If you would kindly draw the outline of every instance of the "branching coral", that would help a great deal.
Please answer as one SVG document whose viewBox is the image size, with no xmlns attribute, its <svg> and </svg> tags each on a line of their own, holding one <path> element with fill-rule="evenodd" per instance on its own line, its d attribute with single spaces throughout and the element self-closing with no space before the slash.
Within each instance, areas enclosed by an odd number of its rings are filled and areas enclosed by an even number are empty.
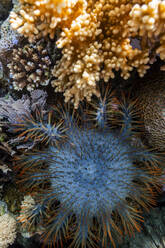
<svg viewBox="0 0 165 248">
<path fill-rule="evenodd" d="M 53 58 L 55 55 L 56 50 L 54 46 L 54 42 L 51 42 L 49 40 L 45 41 L 45 43 L 42 39 L 40 42 L 36 42 L 35 44 L 27 44 L 21 48 L 13 49 L 11 57 L 11 62 L 7 65 L 10 70 L 10 77 L 14 87 L 14 89 L 18 90 L 22 90 L 26 86 L 27 90 L 31 91 L 35 88 L 36 88 L 40 85 L 48 85 L 51 79 L 51 71 L 53 63 Z M 52 48 L 52 43 L 53 43 L 53 47 Z"/>
<path fill-rule="evenodd" d="M 111 78 L 115 77 L 114 72 L 120 70 L 121 75 L 125 80 L 129 77 L 132 70 L 136 68 L 140 76 L 143 76 L 149 67 L 151 46 L 152 42 L 152 53 L 157 54 L 163 59 L 164 36 L 165 30 L 164 25 L 165 5 L 164 1 L 146 0 L 131 0 L 133 1 L 123 0 L 118 1 L 100 0 L 96 1 L 90 0 L 84 0 L 70 1 L 66 0 L 60 1 L 50 0 L 45 2 L 43 1 L 20 0 L 20 11 L 11 13 L 10 20 L 12 27 L 29 39 L 31 42 L 41 37 L 49 35 L 52 39 L 56 32 L 60 30 L 60 35 L 57 41 L 57 46 L 63 49 L 63 57 L 54 68 L 53 73 L 56 78 L 51 84 L 57 92 L 64 92 L 66 102 L 71 100 L 77 109 L 80 100 L 86 98 L 89 102 L 93 94 L 98 96 L 97 83 L 101 78 L 106 82 Z M 140 48 L 132 47 L 132 42 L 136 36 L 139 40 Z"/>
<path fill-rule="evenodd" d="M 138 4 L 134 6 L 130 13 L 131 19 L 128 24 L 131 26 L 131 31 L 135 32 L 133 33 L 142 37 L 142 44 L 145 46 L 149 39 L 149 41 L 154 45 L 158 46 L 156 49 L 156 54 L 160 54 L 160 58 L 164 60 L 165 58 L 165 1 L 157 0 L 151 0 L 153 1 L 149 1 L 148 5 L 143 5 L 141 6 Z"/>
<path fill-rule="evenodd" d="M 49 34 L 52 39 L 55 35 L 55 30 L 59 22 L 65 27 L 69 27 L 73 19 L 75 19 L 82 14 L 85 13 L 86 6 L 86 2 L 84 0 L 76 1 L 67 0 L 65 1 L 57 0 L 41 1 L 21 0 L 21 9 L 18 16 L 15 12 L 11 12 L 11 21 L 13 29 L 18 29 L 18 32 L 23 34 L 27 37 L 32 41 L 37 38 L 40 38 Z"/>
<path fill-rule="evenodd" d="M 29 222 L 29 226 L 36 225 L 41 225 L 44 229 L 43 238 L 45 244 L 50 243 L 54 246 L 57 244 L 61 245 L 62 239 L 69 239 L 75 247 L 108 247 L 110 241 L 115 248 L 116 241 L 115 238 L 124 234 L 132 234 L 135 230 L 140 230 L 141 212 L 142 208 L 147 209 L 155 203 L 155 195 L 158 188 L 161 172 L 159 166 L 162 160 L 161 156 L 153 151 L 147 150 L 144 146 L 140 148 L 133 145 L 132 137 L 139 139 L 136 136 L 138 128 L 138 113 L 136 110 L 136 101 L 131 102 L 125 98 L 119 102 L 109 90 L 105 90 L 105 92 L 97 102 L 93 101 L 92 105 L 85 111 L 84 117 L 80 118 L 78 112 L 58 107 L 53 110 L 54 119 L 53 124 L 50 118 L 52 116 L 39 115 L 43 117 L 35 120 L 30 119 L 27 123 L 27 117 L 17 121 L 17 125 L 12 126 L 12 130 L 17 131 L 19 135 L 32 140 L 39 139 L 44 145 L 44 150 L 38 150 L 37 148 L 31 152 L 26 152 L 15 158 L 15 169 L 18 175 L 18 182 L 23 190 L 29 194 L 33 192 L 34 201 L 36 202 L 35 209 L 32 205 L 26 207 L 20 218 L 25 225 Z"/>
</svg>

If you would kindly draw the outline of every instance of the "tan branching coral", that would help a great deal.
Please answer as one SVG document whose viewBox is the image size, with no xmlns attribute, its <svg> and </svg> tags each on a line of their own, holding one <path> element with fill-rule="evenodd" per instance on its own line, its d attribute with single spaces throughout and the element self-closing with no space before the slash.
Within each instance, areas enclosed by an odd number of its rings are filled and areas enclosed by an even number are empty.
<svg viewBox="0 0 165 248">
<path fill-rule="evenodd" d="M 165 2 L 160 0 L 82 0 L 49 0 L 45 1 L 41 0 L 20 0 L 20 11 L 16 12 L 11 12 L 10 19 L 12 27 L 29 39 L 30 43 L 34 40 L 49 35 L 52 39 L 57 31 L 59 35 L 56 43 L 58 48 L 62 48 L 63 58 L 54 66 L 53 73 L 56 78 L 51 84 L 57 92 L 64 92 L 65 101 L 72 101 L 77 109 L 80 100 L 86 98 L 89 102 L 93 94 L 98 96 L 97 85 L 97 81 L 102 79 L 106 82 L 111 78 L 115 77 L 115 71 L 120 71 L 121 76 L 125 79 L 129 78 L 132 71 L 135 67 L 142 78 L 152 61 L 150 58 L 150 53 L 155 48 L 154 53 L 160 53 L 160 58 L 164 59 L 164 42 L 165 29 L 164 25 L 165 7 Z M 134 39 L 138 39 L 139 45 L 137 47 L 132 45 Z M 140 30 L 147 30 L 143 32 Z"/>
<path fill-rule="evenodd" d="M 30 42 L 37 38 L 40 38 L 49 34 L 51 38 L 54 38 L 56 29 L 60 25 L 66 27 L 64 28 L 70 27 L 70 23 L 75 19 L 81 14 L 82 14 L 86 7 L 86 0 L 50 0 L 46 1 L 42 0 L 20 0 L 21 5 L 21 9 L 18 14 L 12 11 L 10 15 L 13 29 L 17 29 L 19 33 L 24 34 L 24 36 L 29 38 Z"/>
<path fill-rule="evenodd" d="M 76 49 L 77 57 L 75 54 L 74 47 L 70 50 L 69 44 L 63 51 L 63 56 L 59 63 L 54 67 L 53 72 L 54 76 L 58 79 L 52 81 L 52 85 L 55 89 L 56 92 L 64 92 L 65 100 L 67 103 L 71 98 L 74 103 L 75 107 L 78 107 L 79 101 L 83 100 L 84 96 L 89 102 L 93 93 L 99 97 L 99 93 L 96 89 L 96 81 L 98 81 L 100 77 L 100 64 L 102 60 L 101 54 L 99 50 L 99 45 L 96 41 L 95 43 L 89 45 L 89 47 L 81 47 Z M 73 97 L 74 95 L 74 99 L 72 99 Z"/>
<path fill-rule="evenodd" d="M 46 85 L 50 82 L 52 65 L 53 62 L 49 52 L 50 52 L 48 48 L 50 46 L 44 44 L 44 42 L 37 42 L 39 43 L 31 44 L 27 44 L 21 48 L 13 49 L 12 53 L 12 57 L 11 61 L 8 65 L 8 66 L 10 73 L 10 78 L 15 90 L 22 90 L 25 86 L 29 92 L 36 88 L 40 85 Z"/>
<path fill-rule="evenodd" d="M 130 28 L 131 26 L 131 31 L 136 35 L 137 35 L 141 36 L 143 40 L 143 44 L 146 45 L 148 38 L 154 45 L 156 41 L 160 43 L 156 51 L 157 54 L 160 54 L 160 57 L 163 61 L 165 58 L 165 1 L 159 0 L 151 0 L 153 1 L 149 1 L 149 3 L 141 6 L 137 3 L 133 8 L 130 13 L 131 20 L 129 22 Z"/>
</svg>

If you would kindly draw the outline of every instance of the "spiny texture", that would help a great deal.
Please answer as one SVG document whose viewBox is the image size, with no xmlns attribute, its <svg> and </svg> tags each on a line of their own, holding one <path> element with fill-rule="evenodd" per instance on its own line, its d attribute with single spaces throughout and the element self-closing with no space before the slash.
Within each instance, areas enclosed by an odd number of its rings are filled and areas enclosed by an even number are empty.
<svg viewBox="0 0 165 248">
<path fill-rule="evenodd" d="M 79 118 L 78 112 L 71 113 L 68 108 L 63 108 L 57 107 L 52 110 L 52 114 L 47 117 L 41 113 L 39 119 L 38 112 L 35 119 L 37 121 L 31 120 L 31 116 L 23 118 L 16 123 L 12 128 L 27 139 L 41 141 L 40 148 L 44 143 L 44 149 L 40 151 L 35 149 L 31 152 L 25 153 L 15 159 L 15 169 L 18 174 L 18 182 L 23 190 L 33 195 L 36 205 L 32 204 L 25 207 L 25 217 L 23 212 L 22 214 L 21 221 L 26 224 L 43 226 L 44 230 L 42 237 L 45 244 L 61 247 L 64 239 L 70 242 L 75 247 L 108 247 L 110 242 L 115 247 L 116 242 L 115 237 L 119 238 L 124 234 L 133 234 L 134 230 L 140 230 L 139 222 L 142 221 L 141 212 L 142 208 L 148 209 L 151 205 L 155 203 L 155 190 L 158 189 L 160 170 L 158 167 L 162 160 L 160 156 L 152 151 L 148 151 L 145 147 L 133 147 L 132 136 L 136 137 L 138 114 L 135 109 L 136 101 L 127 102 L 125 98 L 119 103 L 108 90 L 106 94 L 86 110 L 83 118 Z M 118 106 L 113 106 L 115 101 Z M 116 110 L 113 114 L 113 109 Z"/>
<path fill-rule="evenodd" d="M 28 37 L 31 42 L 41 37 L 49 35 L 52 39 L 57 31 L 59 33 L 59 37 L 56 43 L 58 48 L 63 48 L 63 57 L 54 67 L 53 73 L 56 78 L 52 83 L 56 92 L 64 92 L 65 102 L 72 101 L 77 109 L 79 102 L 85 98 L 90 102 L 92 94 L 99 96 L 97 88 L 97 81 L 103 78 L 106 83 L 110 78 L 115 78 L 114 71 L 120 71 L 121 76 L 126 79 L 130 76 L 130 72 L 136 68 L 141 78 L 149 67 L 150 58 L 160 53 L 160 57 L 164 59 L 163 53 L 165 28 L 164 26 L 165 2 L 160 0 L 116 0 L 78 0 L 74 1 L 70 0 L 47 0 L 49 1 L 37 0 L 33 1 L 29 0 L 20 0 L 20 11 L 15 12 L 11 12 L 10 18 L 11 26 L 26 37 Z M 131 44 L 138 43 L 137 47 Z M 143 32 L 140 30 L 147 30 Z"/>
<path fill-rule="evenodd" d="M 159 149 L 160 150 L 164 150 L 165 148 L 165 82 L 163 76 L 161 77 L 163 78 L 158 78 L 154 80 L 150 79 L 145 82 L 143 82 L 135 87 L 137 96 L 138 94 L 139 101 L 138 108 L 140 109 L 143 121 L 144 121 L 145 135 L 150 145 Z"/>
<path fill-rule="evenodd" d="M 147 211 L 144 215 L 144 220 L 143 231 L 139 233 L 136 233 L 135 236 L 132 237 L 129 243 L 129 245 L 127 241 L 123 246 L 122 244 L 122 248 L 143 248 L 141 247 L 148 248 L 164 248 L 165 246 L 165 234 L 164 215 L 165 211 L 164 207 L 159 208 L 159 207 L 152 209 L 148 214 Z"/>
<path fill-rule="evenodd" d="M 48 85 L 51 79 L 51 71 L 53 63 L 53 58 L 52 54 L 53 52 L 55 57 L 55 47 L 53 50 L 52 45 L 52 44 L 49 40 L 44 42 L 42 39 L 40 42 L 36 42 L 35 44 L 27 44 L 21 48 L 13 49 L 11 57 L 11 62 L 7 65 L 10 70 L 10 78 L 14 87 L 15 90 L 21 90 L 26 87 L 28 91 L 31 91 L 36 88 L 40 85 Z M 54 47 L 54 43 L 53 42 L 53 47 Z"/>
<path fill-rule="evenodd" d="M 29 211 L 33 209 L 32 213 L 34 211 L 35 213 L 35 209 L 37 205 L 37 204 L 32 197 L 33 196 L 27 195 L 26 195 L 21 203 L 21 207 L 20 216 L 18 216 L 18 221 L 19 219 L 22 223 L 23 221 L 23 219 L 21 218 L 29 219 Z M 36 227 L 40 228 L 40 226 L 37 226 L 37 225 L 39 221 L 35 221 L 35 222 L 34 224 L 32 220 L 31 225 L 31 227 L 34 227 L 35 225 L 35 229 L 33 228 L 30 229 L 32 230 L 28 230 L 33 232 L 38 228 Z M 26 230 L 27 222 L 25 222 L 24 225 L 21 226 Z"/>
</svg>

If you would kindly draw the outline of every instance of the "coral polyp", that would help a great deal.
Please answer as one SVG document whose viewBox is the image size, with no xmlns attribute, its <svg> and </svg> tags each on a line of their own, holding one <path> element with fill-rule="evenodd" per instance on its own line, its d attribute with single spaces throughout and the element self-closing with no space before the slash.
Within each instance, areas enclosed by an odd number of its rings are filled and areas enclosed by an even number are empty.
<svg viewBox="0 0 165 248">
<path fill-rule="evenodd" d="M 100 98 L 100 107 L 104 102 L 104 108 L 97 107 L 97 103 L 93 102 L 91 107 L 91 111 L 87 110 L 83 117 L 79 122 L 77 116 L 70 113 L 68 108 L 61 110 L 56 107 L 53 111 L 54 117 L 57 123 L 61 121 L 62 131 L 57 142 L 52 142 L 52 137 L 57 129 L 50 119 L 43 116 L 42 121 L 39 117 L 33 124 L 33 129 L 29 128 L 31 121 L 27 122 L 23 125 L 22 121 L 17 123 L 16 128 L 22 132 L 22 136 L 26 138 L 26 133 L 29 139 L 34 139 L 41 137 L 41 144 L 36 144 L 43 149 L 37 148 L 31 152 L 25 152 L 15 160 L 16 165 L 15 168 L 18 173 L 18 182 L 25 191 L 32 195 L 36 204 L 33 203 L 30 208 L 26 207 L 20 218 L 23 223 L 32 226 L 32 223 L 43 227 L 44 231 L 42 236 L 44 244 L 60 247 L 62 246 L 62 240 L 66 239 L 72 247 L 109 247 L 110 243 L 114 248 L 118 239 L 124 234 L 132 235 L 135 230 L 140 230 L 140 223 L 143 219 L 141 214 L 143 208 L 147 210 L 155 203 L 155 198 L 156 192 L 159 188 L 159 183 L 161 172 L 159 165 L 161 162 L 161 157 L 153 151 L 147 150 L 144 146 L 140 147 L 134 145 L 133 139 L 139 140 L 139 129 L 136 136 L 136 126 L 138 122 L 138 114 L 135 108 L 136 106 L 135 101 L 128 103 L 126 99 L 120 104 L 108 90 L 106 95 Z M 52 125 L 51 132 L 44 133 L 46 129 L 40 127 L 42 122 L 44 127 Z M 42 147 L 43 137 L 50 136 L 50 139 L 46 139 L 47 146 Z M 95 118 L 90 121 L 90 115 L 93 111 L 97 111 L 94 116 L 99 116 L 99 118 Z M 34 132 L 34 125 L 40 132 Z M 92 125 L 94 121 L 98 122 L 97 125 Z M 110 105 L 112 108 L 109 112 Z M 118 123 L 122 122 L 122 126 Z M 33 135 L 29 135 L 31 131 Z"/>
</svg>

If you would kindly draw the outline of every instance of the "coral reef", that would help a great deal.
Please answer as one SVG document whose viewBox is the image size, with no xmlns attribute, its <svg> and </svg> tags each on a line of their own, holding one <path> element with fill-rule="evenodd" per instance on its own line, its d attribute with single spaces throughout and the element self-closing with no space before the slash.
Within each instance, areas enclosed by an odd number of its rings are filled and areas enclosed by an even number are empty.
<svg viewBox="0 0 165 248">
<path fill-rule="evenodd" d="M 19 220 L 16 247 L 19 241 L 22 247 L 30 247 L 33 239 L 43 243 L 32 246 L 89 248 L 100 247 L 119 247 L 125 239 L 128 247 L 140 247 L 143 240 L 143 247 L 164 246 L 164 223 L 158 226 L 152 211 L 152 222 L 148 213 L 149 209 L 156 204 L 158 195 L 164 191 L 165 134 L 164 115 L 164 86 L 165 32 L 165 0 L 159 0 L 12 0 L 13 10 L 5 21 L 9 0 L 2 0 L 0 6 L 7 4 L 6 13 L 0 8 L 0 195 L 0 199 L 6 202 L 10 211 Z M 8 247 L 16 237 L 16 221 L 6 210 L 2 212 L 0 203 L 0 247 Z M 161 79 L 157 74 L 155 79 L 148 80 L 144 75 L 156 60 L 161 67 Z M 136 238 L 135 244 L 132 239 L 128 241 L 135 232 Z M 152 224 L 158 229 L 153 235 Z M 28 245 L 25 237 L 32 237 Z M 142 229 L 145 234 L 136 234 Z M 159 216 L 156 209 L 154 215 Z"/>
<path fill-rule="evenodd" d="M 130 1 L 126 0 L 114 1 L 105 0 L 91 1 L 82 0 L 72 1 L 65 0 L 57 1 L 50 0 L 45 2 L 43 1 L 20 0 L 20 9 L 10 12 L 10 20 L 12 28 L 29 39 L 32 42 L 37 39 L 49 35 L 52 39 L 58 32 L 58 38 L 56 43 L 58 48 L 62 48 L 63 58 L 54 66 L 53 75 L 57 78 L 51 83 L 56 92 L 63 92 L 65 97 L 65 102 L 72 101 L 76 109 L 80 101 L 85 98 L 90 101 L 92 95 L 100 96 L 97 87 L 97 83 L 101 78 L 106 82 L 111 78 L 115 77 L 115 71 L 120 71 L 121 76 L 125 79 L 129 77 L 132 70 L 136 68 L 141 78 L 149 67 L 149 63 L 153 63 L 155 56 L 160 54 L 160 58 L 164 60 L 164 37 L 165 29 L 164 25 L 165 5 L 164 1 L 158 0 L 134 0 Z"/>
<path fill-rule="evenodd" d="M 44 243 L 52 245 L 61 244 L 64 239 L 71 242 L 76 247 L 93 247 L 101 245 L 107 247 L 110 241 L 114 247 L 118 239 L 120 240 L 121 234 L 127 234 L 131 235 L 135 230 L 140 230 L 141 212 L 143 208 L 146 209 L 155 204 L 155 198 L 156 192 L 159 188 L 161 171 L 159 167 L 161 163 L 162 159 L 161 155 L 144 147 L 138 147 L 133 145 L 132 138 L 139 140 L 138 112 L 136 110 L 136 102 L 129 99 L 128 103 L 125 97 L 114 106 L 116 99 L 109 89 L 104 92 L 99 101 L 95 101 L 86 110 L 83 116 L 80 109 L 81 119 L 77 111 L 72 112 L 72 109 L 56 107 L 52 109 L 49 114 L 37 111 L 32 117 L 27 115 L 24 118 L 18 119 L 16 124 L 11 125 L 11 129 L 26 140 L 30 140 L 37 141 L 37 146 L 29 152 L 24 152 L 20 155 L 15 157 L 15 169 L 20 187 L 23 191 L 31 194 L 36 204 L 26 205 L 24 211 L 20 217 L 22 223 L 31 227 L 36 225 L 43 226 L 44 231 L 42 237 Z M 113 108 L 116 112 L 113 114 Z"/>
</svg>

